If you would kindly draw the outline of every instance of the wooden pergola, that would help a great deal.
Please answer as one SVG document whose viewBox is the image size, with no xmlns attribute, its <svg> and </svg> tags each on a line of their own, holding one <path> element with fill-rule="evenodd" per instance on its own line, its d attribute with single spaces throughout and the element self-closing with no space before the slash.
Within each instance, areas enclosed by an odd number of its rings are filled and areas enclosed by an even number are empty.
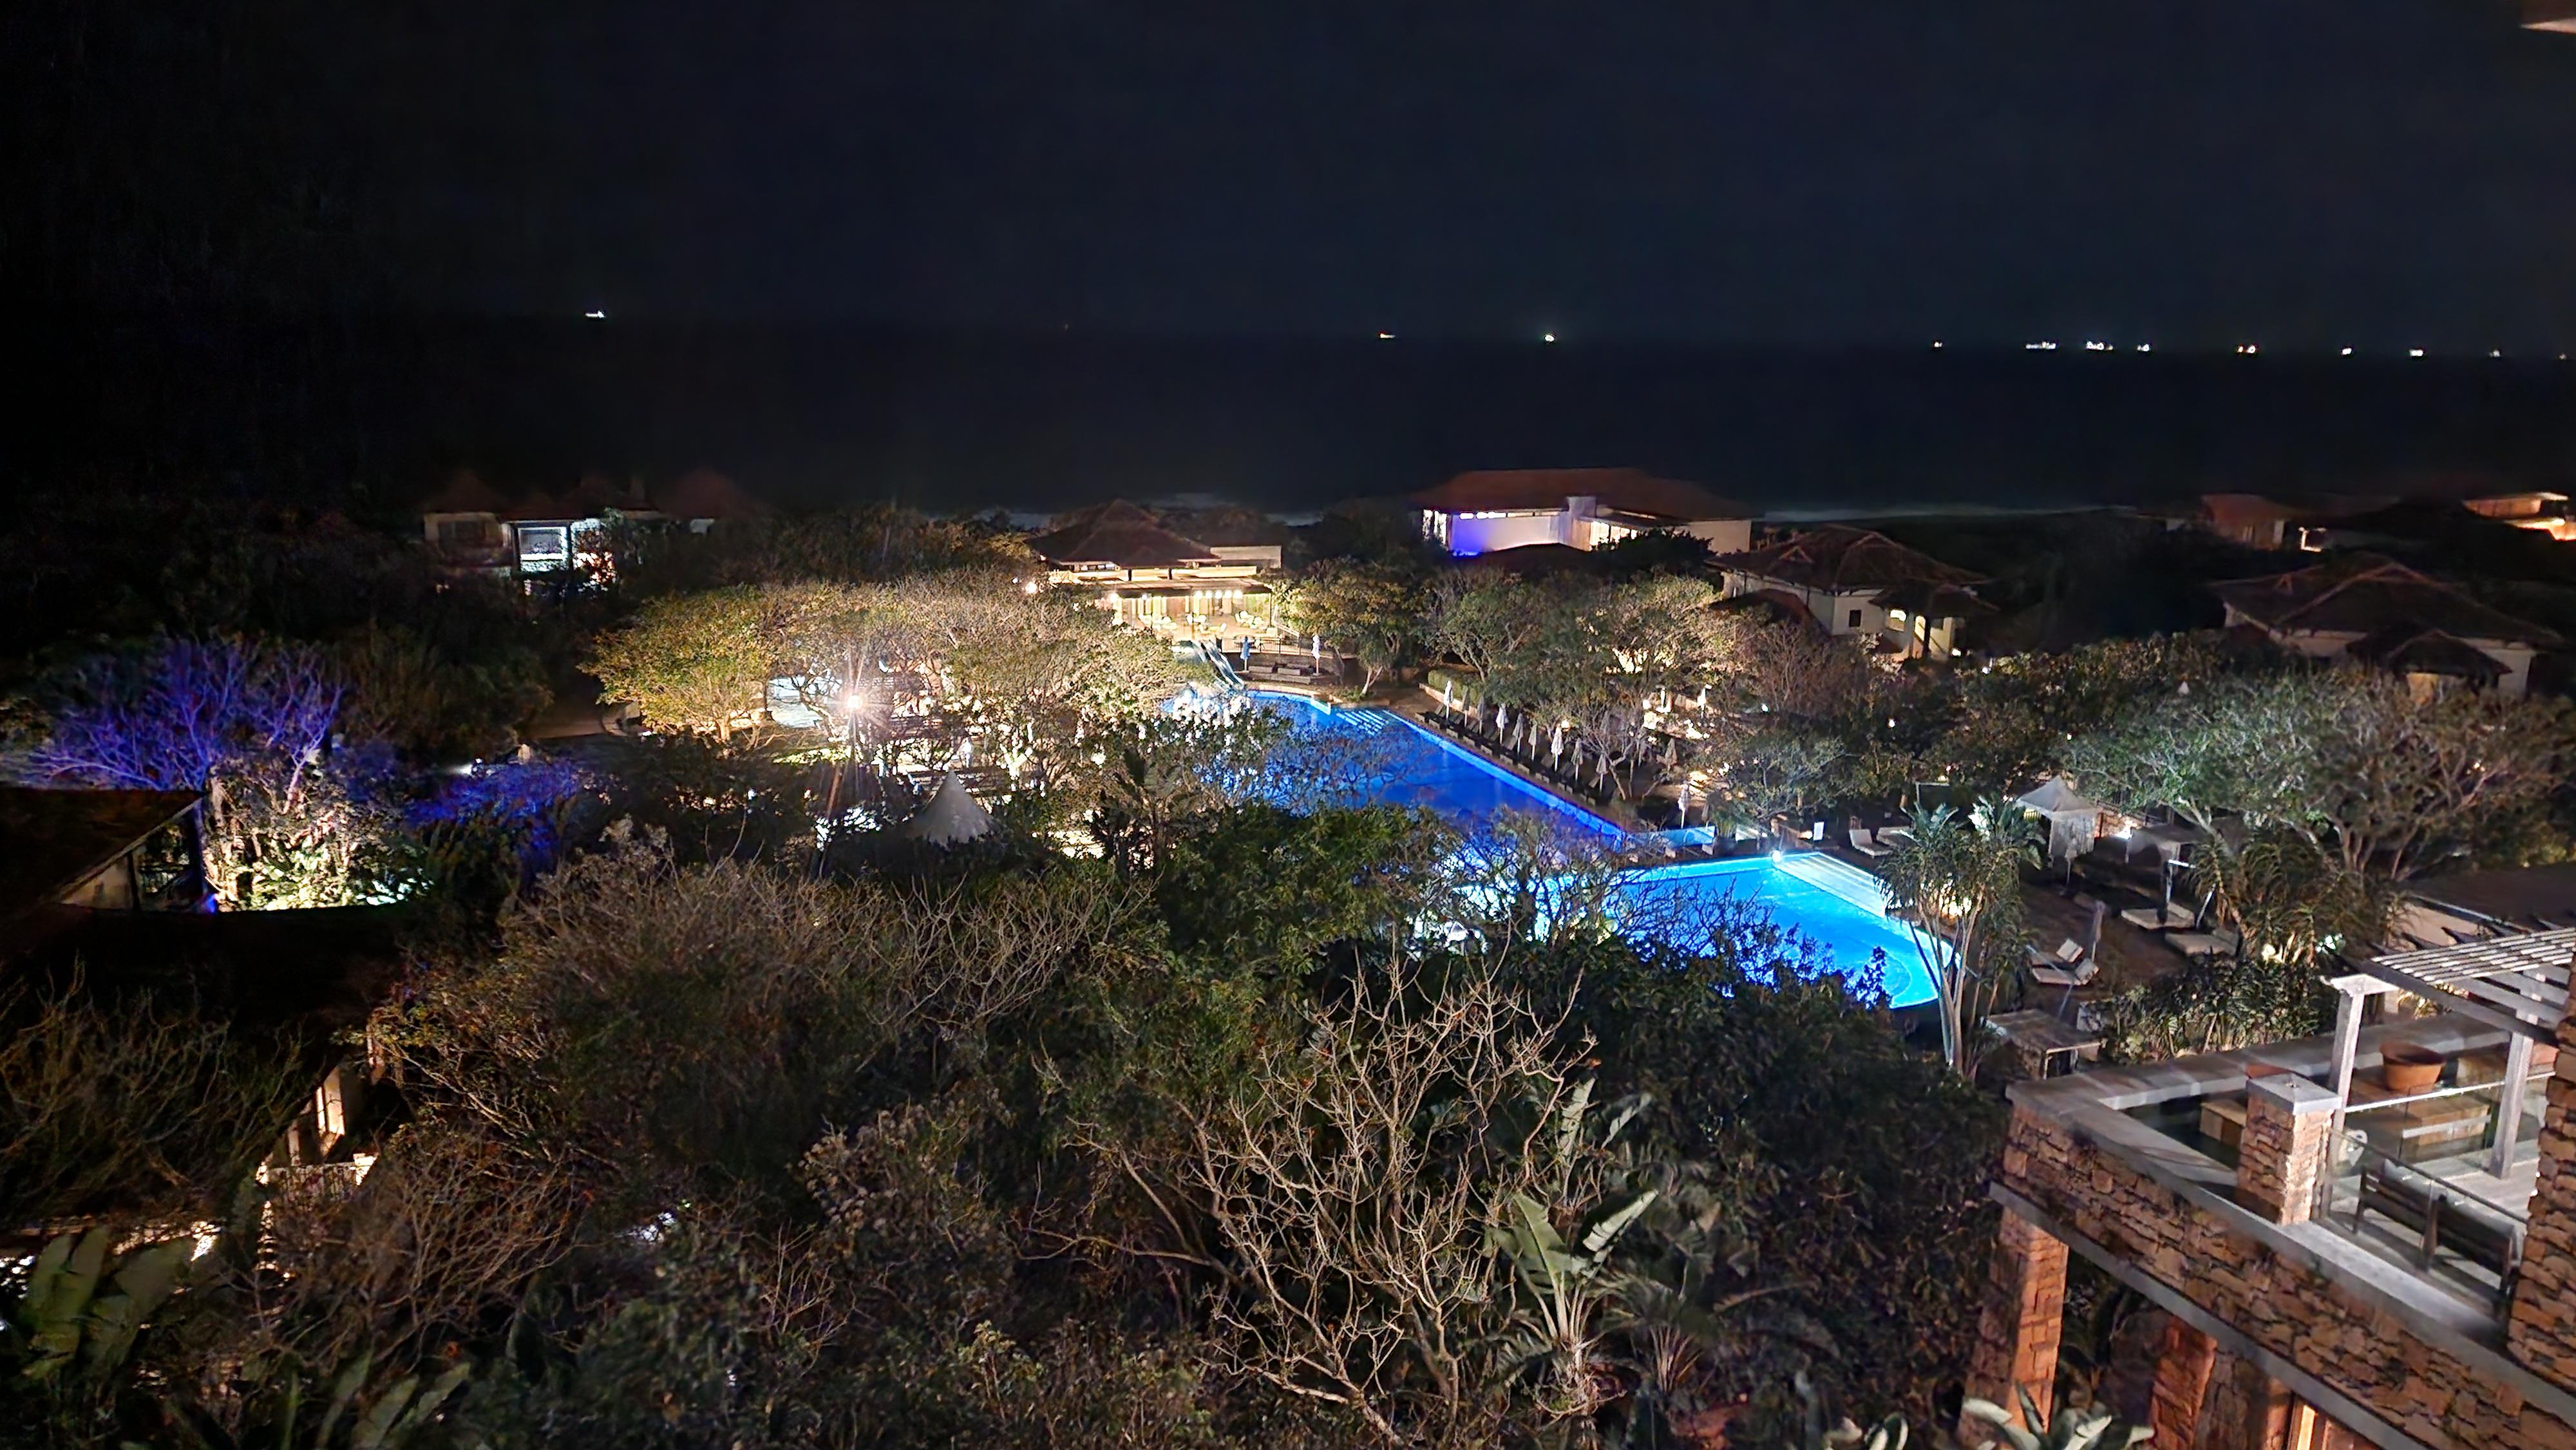
<svg viewBox="0 0 2576 1450">
<path fill-rule="evenodd" d="M 2576 928 L 2556 928 L 2381 955 L 2358 964 L 2358 972 L 2331 980 L 2339 996 L 2334 1038 L 2333 1072 L 2337 1103 L 2332 1141 L 2340 1154 L 2363 1004 L 2366 998 L 2402 990 L 2442 1009 L 2507 1030 L 2506 1064 L 2497 1106 L 2490 1172 L 2501 1180 L 2506 1174 L 2518 1132 L 2534 1043 L 2554 1042 L 2558 1023 L 2567 1011 L 2571 960 L 2576 960 Z"/>
</svg>

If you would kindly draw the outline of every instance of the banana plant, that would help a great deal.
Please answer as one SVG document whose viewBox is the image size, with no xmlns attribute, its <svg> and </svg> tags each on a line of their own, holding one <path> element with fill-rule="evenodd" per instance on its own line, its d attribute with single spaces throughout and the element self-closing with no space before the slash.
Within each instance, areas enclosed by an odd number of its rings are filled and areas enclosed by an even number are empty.
<svg viewBox="0 0 2576 1450">
<path fill-rule="evenodd" d="M 2093 1406 L 2064 1406 L 2053 1420 L 2046 1420 L 2046 1438 L 2024 1426 L 2040 1426 L 2045 1421 L 2028 1389 L 2019 1390 L 2023 1421 L 2017 1425 L 2011 1412 L 1993 1402 L 1977 1398 L 1967 1398 L 1962 1408 L 1966 1416 L 1992 1423 L 2011 1450 L 2125 1450 L 2152 1437 L 2150 1427 L 2119 1425 L 2112 1413 Z"/>
<path fill-rule="evenodd" d="M 1511 1325 L 1497 1368 L 1508 1379 L 1539 1363 L 1552 1360 L 1561 1413 L 1587 1414 L 1597 1393 L 1592 1362 L 1603 1307 L 1617 1295 L 1622 1281 L 1613 1257 L 1619 1239 L 1658 1198 L 1657 1191 L 1648 1188 L 1593 1216 L 1573 1243 L 1558 1230 L 1551 1205 L 1526 1192 L 1513 1193 L 1487 1235 L 1487 1247 L 1508 1259 L 1517 1285 Z M 1597 1130 L 1590 1122 L 1591 1084 L 1578 1084 L 1551 1123 L 1555 1176 L 1550 1197 L 1564 1205 L 1589 1195 L 1578 1189 L 1576 1170 L 1587 1151 L 1586 1139 L 1607 1144 L 1642 1108 L 1642 1100 L 1625 1103 Z"/>
<path fill-rule="evenodd" d="M 331 1377 L 319 1419 L 308 1436 L 299 1436 L 306 1404 L 304 1378 L 291 1364 L 281 1372 L 276 1394 L 265 1402 L 265 1411 L 236 1437 L 200 1416 L 190 1418 L 207 1450 L 398 1450 L 429 1424 L 472 1375 L 472 1361 L 461 1360 L 427 1381 L 418 1373 L 407 1374 L 369 1394 L 367 1388 L 376 1363 L 373 1353 L 361 1353 Z"/>
<path fill-rule="evenodd" d="M 62 1386 L 73 1380 L 92 1386 L 105 1382 L 123 1365 L 142 1326 L 172 1295 L 193 1258 L 194 1243 L 187 1239 L 166 1240 L 128 1252 L 109 1265 L 110 1231 L 100 1226 L 78 1237 L 59 1235 L 40 1252 L 23 1295 L 4 1317 L 22 1380 Z"/>
</svg>

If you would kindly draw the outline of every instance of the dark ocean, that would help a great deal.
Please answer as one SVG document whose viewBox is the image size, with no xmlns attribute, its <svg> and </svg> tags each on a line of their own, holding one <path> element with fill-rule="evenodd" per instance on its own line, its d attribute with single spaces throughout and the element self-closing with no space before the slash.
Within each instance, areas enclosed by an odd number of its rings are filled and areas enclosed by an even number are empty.
<svg viewBox="0 0 2576 1450">
<path fill-rule="evenodd" d="M 585 472 L 660 478 L 705 465 L 789 506 L 888 498 L 937 511 L 1046 511 L 1104 498 L 1211 496 L 1296 515 L 1348 498 L 1402 493 L 1468 468 L 1631 465 L 1692 479 L 1783 514 L 2142 503 L 2203 490 L 2454 493 L 2520 485 L 2576 490 L 2576 365 L 2552 359 L 2255 356 L 1967 350 L 1748 354 L 1590 343 L 1171 339 L 1067 334 L 945 335 L 628 320 L 21 319 L 6 467 L 22 484 L 114 481 L 267 494 L 390 514 L 455 468 L 472 468 L 503 487 L 561 487 Z"/>
</svg>

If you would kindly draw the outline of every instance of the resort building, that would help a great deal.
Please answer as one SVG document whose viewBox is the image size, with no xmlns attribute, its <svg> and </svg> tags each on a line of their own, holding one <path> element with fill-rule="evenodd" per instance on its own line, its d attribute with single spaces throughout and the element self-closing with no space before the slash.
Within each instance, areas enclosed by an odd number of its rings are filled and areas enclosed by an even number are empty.
<svg viewBox="0 0 2576 1450">
<path fill-rule="evenodd" d="M 1696 484 L 1656 477 L 1633 467 L 1479 471 L 1463 473 L 1410 499 L 1422 512 L 1422 535 L 1454 556 L 1470 557 L 1539 544 L 1590 550 L 1650 532 L 1670 530 L 1705 540 L 1714 553 L 1739 551 L 1751 546 L 1751 511 Z"/>
<path fill-rule="evenodd" d="M 2569 495 L 2553 491 L 2530 490 L 2463 499 L 2463 506 L 2472 513 L 2528 531 L 2544 533 L 2561 542 L 2576 541 L 2576 518 L 2571 518 L 2568 511 Z"/>
<path fill-rule="evenodd" d="M 2008 1142 L 1990 1194 L 2004 1210 L 1967 1392 L 2009 1406 L 2025 1391 L 2047 1413 L 2054 1395 L 2069 1254 L 2080 1255 L 2162 1311 L 2151 1390 L 2136 1407 L 2164 1450 L 2339 1450 L 2343 1448 L 2576 1446 L 2576 1025 L 2567 1021 L 2568 969 L 2576 931 L 2559 927 L 2375 956 L 2331 981 L 2340 1002 L 2331 1035 L 2273 1046 L 2015 1084 Z M 2381 1002 L 2408 1003 L 2369 1025 Z"/>
<path fill-rule="evenodd" d="M 635 479 L 620 485 L 597 475 L 586 477 L 567 494 L 532 493 L 511 499 L 469 471 L 461 471 L 422 504 L 424 540 L 451 571 L 503 578 L 543 576 L 574 568 L 595 569 L 606 565 L 605 540 L 611 520 L 677 524 L 701 534 L 723 521 L 757 516 L 767 511 L 724 476 L 703 468 L 650 491 Z"/>
<path fill-rule="evenodd" d="M 1721 556 L 1716 562 L 1724 572 L 1724 594 L 1729 599 L 1761 600 L 1790 617 L 1808 621 L 1832 635 L 1859 635 L 1878 648 L 1912 657 L 1947 659 L 1957 652 L 1960 625 L 1992 610 L 1972 592 L 1983 577 L 1946 564 L 1872 530 L 1828 524 L 1761 547 Z"/>
<path fill-rule="evenodd" d="M 1274 594 L 1264 578 L 1282 565 L 1279 544 L 1209 545 L 1173 531 L 1148 510 L 1122 499 L 1055 517 L 1048 531 L 1031 539 L 1031 547 L 1049 567 L 1048 582 L 1093 591 L 1099 603 L 1126 623 L 1154 629 L 1226 631 L 1270 627 Z"/>
<path fill-rule="evenodd" d="M 2165 515 L 2169 527 L 2195 527 L 2223 539 L 2257 549 L 2318 552 L 2332 545 L 2332 527 L 2339 521 L 2385 509 L 2398 500 L 2391 496 L 2305 495 L 2287 498 L 2246 493 L 2203 494 L 2189 512 Z"/>
<path fill-rule="evenodd" d="M 2400 673 L 2425 693 L 2460 685 L 2520 696 L 2527 688 L 2531 662 L 2538 652 L 2561 643 L 2554 632 L 2509 616 L 2409 567 L 2377 554 L 2352 552 L 2295 572 L 2214 584 L 2230 627 L 2257 627 L 2282 646 L 2315 658 L 2356 660 Z"/>
</svg>

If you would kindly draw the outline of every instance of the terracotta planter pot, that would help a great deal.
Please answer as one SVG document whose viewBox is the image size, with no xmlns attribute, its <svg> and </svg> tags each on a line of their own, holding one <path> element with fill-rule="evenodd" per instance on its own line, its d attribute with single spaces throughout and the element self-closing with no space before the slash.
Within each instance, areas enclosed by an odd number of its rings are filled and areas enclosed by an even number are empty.
<svg viewBox="0 0 2576 1450">
<path fill-rule="evenodd" d="M 2394 1093 L 2406 1094 L 2429 1090 L 2439 1079 L 2445 1060 L 2440 1054 L 2424 1048 L 2396 1043 L 2384 1049 L 2380 1073 L 2384 1086 Z"/>
</svg>

